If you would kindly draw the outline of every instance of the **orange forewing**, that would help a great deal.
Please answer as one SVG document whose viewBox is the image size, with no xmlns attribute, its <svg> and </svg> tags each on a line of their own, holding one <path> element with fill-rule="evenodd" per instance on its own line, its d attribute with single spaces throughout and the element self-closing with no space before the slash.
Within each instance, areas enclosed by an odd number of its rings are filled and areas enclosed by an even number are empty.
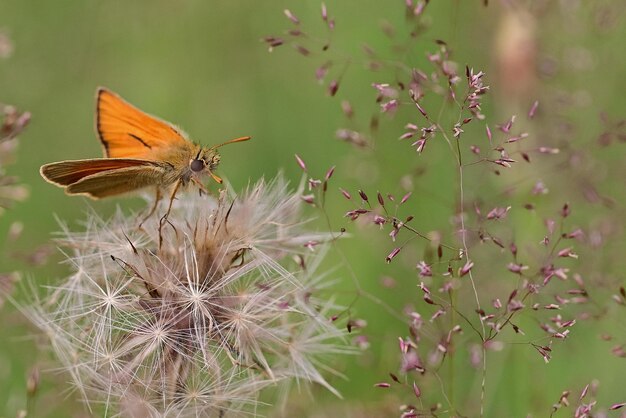
<svg viewBox="0 0 626 418">
<path fill-rule="evenodd" d="M 175 128 L 166 122 L 145 113 L 128 103 L 114 93 L 104 88 L 99 88 L 97 94 L 97 120 L 96 124 L 99 137 L 104 147 L 105 156 L 109 158 L 134 158 L 146 160 L 158 160 L 161 153 L 171 147 L 184 147 L 189 141 Z"/>
<path fill-rule="evenodd" d="M 67 186 L 77 182 L 86 177 L 96 174 L 132 167 L 137 167 L 156 166 L 156 164 L 150 161 L 131 159 L 90 159 L 88 160 L 82 160 L 66 161 L 48 164 L 41 167 L 40 172 L 45 179 L 55 184 L 62 186 Z"/>
</svg>

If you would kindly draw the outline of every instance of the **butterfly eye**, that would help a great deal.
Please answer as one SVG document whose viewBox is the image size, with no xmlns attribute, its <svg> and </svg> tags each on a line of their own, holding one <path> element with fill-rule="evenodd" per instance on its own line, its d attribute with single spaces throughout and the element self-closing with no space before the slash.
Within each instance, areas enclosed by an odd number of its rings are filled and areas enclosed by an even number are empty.
<svg viewBox="0 0 626 418">
<path fill-rule="evenodd" d="M 192 171 L 197 172 L 204 170 L 205 166 L 205 162 L 202 160 L 195 159 L 190 163 L 190 167 Z"/>
</svg>

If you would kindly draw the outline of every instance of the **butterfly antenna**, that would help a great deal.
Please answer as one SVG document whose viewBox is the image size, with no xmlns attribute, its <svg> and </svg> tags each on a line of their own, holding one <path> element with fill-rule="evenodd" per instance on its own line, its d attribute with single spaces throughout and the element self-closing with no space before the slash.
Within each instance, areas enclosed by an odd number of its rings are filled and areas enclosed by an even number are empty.
<svg viewBox="0 0 626 418">
<path fill-rule="evenodd" d="M 216 149 L 221 147 L 225 145 L 240 142 L 247 141 L 251 139 L 251 137 L 249 136 L 243 136 L 245 137 L 241 137 L 233 139 L 217 145 L 211 147 L 210 149 Z"/>
<path fill-rule="evenodd" d="M 215 174 L 213 172 L 209 171 L 210 176 L 219 184 L 222 184 L 223 182 L 222 178 L 221 178 Z"/>
</svg>

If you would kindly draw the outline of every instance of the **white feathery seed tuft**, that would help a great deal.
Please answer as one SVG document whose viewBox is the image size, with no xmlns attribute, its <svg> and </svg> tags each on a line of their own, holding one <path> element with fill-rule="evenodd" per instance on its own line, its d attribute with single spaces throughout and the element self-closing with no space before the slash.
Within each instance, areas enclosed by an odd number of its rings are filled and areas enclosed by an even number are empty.
<svg viewBox="0 0 626 418">
<path fill-rule="evenodd" d="M 345 344 L 343 331 L 337 329 L 330 319 L 340 308 L 330 298 L 325 300 L 325 276 L 316 270 L 325 252 L 321 245 L 311 252 L 306 243 L 329 241 L 331 235 L 307 232 L 301 219 L 302 189 L 291 193 L 283 179 L 279 177 L 271 182 L 261 181 L 236 197 L 223 193 L 218 197 L 191 194 L 179 196 L 159 238 L 159 218 L 155 215 L 138 228 L 140 217 L 124 215 L 120 209 L 110 220 L 104 220 L 93 213 L 89 215 L 83 232 L 72 232 L 65 226 L 59 240 L 73 274 L 25 309 L 31 320 L 48 335 L 51 347 L 91 409 L 97 411 L 104 410 L 104 416 L 145 417 L 211 417 L 254 416 L 258 407 L 257 394 L 265 387 L 295 380 L 314 382 L 339 395 L 322 375 L 335 372 L 323 361 L 330 356 L 352 352 Z M 302 255 L 303 264 L 294 262 L 292 255 Z"/>
</svg>

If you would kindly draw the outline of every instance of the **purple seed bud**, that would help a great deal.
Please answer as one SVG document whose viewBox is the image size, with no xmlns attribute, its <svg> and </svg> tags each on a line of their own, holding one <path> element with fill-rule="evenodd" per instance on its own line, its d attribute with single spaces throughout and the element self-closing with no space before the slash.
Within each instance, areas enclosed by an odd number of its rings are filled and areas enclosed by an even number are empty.
<svg viewBox="0 0 626 418">
<path fill-rule="evenodd" d="M 339 86 L 338 82 L 336 80 L 332 80 L 329 85 L 328 87 L 328 91 L 331 97 L 334 97 L 336 94 L 338 90 Z"/>
<path fill-rule="evenodd" d="M 270 52 L 274 49 L 273 48 L 281 45 L 284 43 L 283 39 L 278 37 L 269 36 L 264 38 L 264 40 L 269 46 L 269 50 Z"/>
<path fill-rule="evenodd" d="M 415 104 L 421 114 L 425 117 L 427 117 L 427 114 L 425 110 L 421 107 L 419 103 L 415 102 Z"/>
<path fill-rule="evenodd" d="M 539 102 L 537 99 L 532 105 L 528 113 L 528 118 L 531 119 L 534 117 L 538 107 L 539 103 Z"/>
<path fill-rule="evenodd" d="M 296 158 L 298 164 L 305 173 L 307 170 L 306 165 L 302 159 L 300 158 L 298 154 L 295 154 L 295 158 Z"/>
<path fill-rule="evenodd" d="M 366 202 L 368 202 L 368 197 L 362 190 L 358 190 L 358 192 L 361 198 Z"/>
<path fill-rule="evenodd" d="M 301 22 L 299 20 L 290 10 L 286 9 L 284 11 L 285 16 L 295 24 L 297 25 Z"/>
<path fill-rule="evenodd" d="M 385 259 L 388 264 L 390 263 L 392 259 L 396 257 L 401 250 L 400 246 L 396 248 L 394 248 Z"/>
<path fill-rule="evenodd" d="M 349 200 L 351 199 L 351 197 L 350 193 L 345 190 L 346 189 L 340 188 L 339 189 L 345 198 Z"/>
<path fill-rule="evenodd" d="M 325 181 L 328 181 L 332 176 L 335 170 L 335 166 L 331 166 L 326 173 L 325 177 Z"/>
<path fill-rule="evenodd" d="M 318 82 L 321 82 L 325 77 L 328 72 L 329 66 L 330 68 L 330 62 L 329 64 L 328 62 L 323 65 L 317 68 L 316 71 L 315 75 Z"/>
<path fill-rule="evenodd" d="M 342 110 L 346 117 L 350 119 L 351 118 L 353 117 L 354 113 L 353 109 L 349 101 L 345 100 L 341 103 Z"/>
<path fill-rule="evenodd" d="M 304 56 L 308 56 L 310 53 L 310 51 L 306 48 L 300 45 L 294 45 L 294 47 L 297 51 L 299 53 Z"/>
</svg>

